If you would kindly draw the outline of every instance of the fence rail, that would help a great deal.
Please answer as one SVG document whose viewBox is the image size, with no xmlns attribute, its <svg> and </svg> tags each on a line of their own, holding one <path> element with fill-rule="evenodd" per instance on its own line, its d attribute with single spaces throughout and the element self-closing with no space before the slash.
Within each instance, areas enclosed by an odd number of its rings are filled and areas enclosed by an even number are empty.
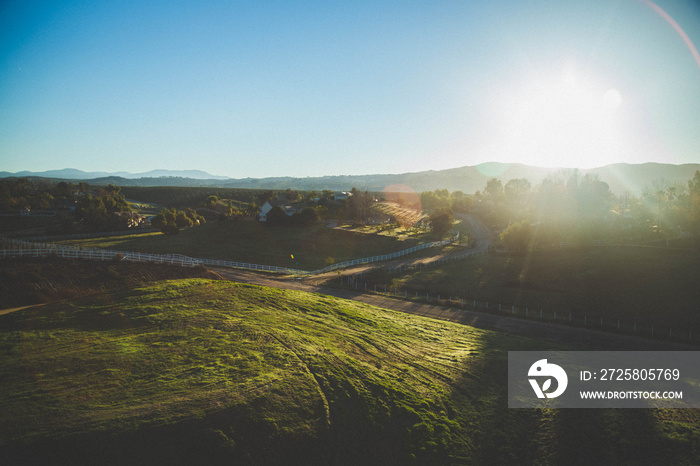
<svg viewBox="0 0 700 466">
<path fill-rule="evenodd" d="M 393 259 L 427 248 L 445 245 L 458 240 L 459 233 L 447 240 L 422 244 L 405 250 L 394 253 L 353 260 L 331 265 L 315 271 L 306 271 L 284 267 L 211 259 L 192 258 L 179 254 L 160 255 L 135 252 L 81 248 L 49 243 L 41 243 L 0 237 L 0 241 L 14 248 L 12 249 L 2 249 L 1 257 L 16 257 L 29 256 L 34 257 L 54 255 L 58 257 L 100 260 L 108 260 L 117 259 L 138 262 L 144 262 L 165 263 L 189 267 L 204 265 L 292 275 L 315 275 L 352 266 Z"/>
<path fill-rule="evenodd" d="M 405 250 L 394 253 L 374 256 L 366 258 L 358 259 L 330 265 L 321 269 L 307 273 L 314 275 L 328 272 L 339 269 L 346 268 L 351 266 L 383 261 L 394 259 L 400 257 L 428 248 L 443 246 L 455 242 L 459 239 L 459 234 L 457 231 L 454 236 L 446 240 L 438 241 L 429 243 L 425 243 Z"/>
<path fill-rule="evenodd" d="M 623 317 L 602 314 L 598 312 L 550 310 L 522 305 L 518 305 L 443 294 L 421 290 L 413 290 L 363 281 L 360 277 L 340 277 L 340 286 L 362 293 L 369 293 L 421 302 L 429 303 L 456 309 L 470 310 L 537 321 L 599 330 L 607 332 L 700 345 L 700 331 L 688 325 Z"/>
</svg>

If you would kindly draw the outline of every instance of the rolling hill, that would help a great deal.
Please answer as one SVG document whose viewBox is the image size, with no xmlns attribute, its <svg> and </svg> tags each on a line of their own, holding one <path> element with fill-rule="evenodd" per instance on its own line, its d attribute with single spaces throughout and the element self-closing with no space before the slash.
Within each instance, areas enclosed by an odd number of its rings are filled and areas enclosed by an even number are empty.
<svg viewBox="0 0 700 466">
<path fill-rule="evenodd" d="M 551 344 L 385 310 L 326 296 L 201 279 L 168 281 L 90 296 L 0 316 L 0 462 L 4 464 L 528 464 L 612 464 L 627 463 L 679 464 L 692 462 L 700 445 L 700 420 L 695 410 L 522 410 L 506 408 L 507 350 L 552 350 Z"/>
<path fill-rule="evenodd" d="M 298 190 L 325 190 L 346 191 L 354 187 L 372 192 L 393 191 L 413 191 L 418 192 L 445 189 L 452 191 L 460 190 L 466 193 L 473 193 L 484 188 L 489 179 L 498 177 L 503 183 L 516 178 L 527 178 L 534 187 L 548 176 L 571 173 L 572 169 L 535 167 L 521 164 L 507 164 L 494 162 L 445 170 L 398 174 L 348 175 L 300 178 L 290 177 L 247 178 L 235 179 L 224 177 L 217 177 L 201 171 L 177 171 L 159 170 L 135 175 L 122 173 L 85 173 L 75 174 L 76 170 L 63 170 L 37 173 L 27 172 L 14 173 L 0 172 L 0 177 L 19 176 L 37 176 L 61 179 L 80 179 L 91 184 L 102 185 L 112 184 L 123 186 L 194 186 L 284 190 L 288 188 Z M 686 184 L 700 168 L 700 164 L 688 164 L 680 165 L 653 163 L 636 164 L 619 163 L 588 170 L 579 170 L 580 174 L 593 173 L 608 183 L 613 193 L 620 195 L 628 194 L 638 196 L 645 190 L 677 183 Z"/>
<path fill-rule="evenodd" d="M 180 178 L 186 178 L 200 180 L 212 179 L 213 180 L 225 180 L 229 177 L 221 176 L 215 176 L 200 170 L 153 170 L 141 173 L 117 172 L 87 172 L 77 169 L 69 168 L 58 170 L 51 170 L 39 172 L 25 171 L 15 173 L 5 172 L 0 172 L 0 178 L 11 177 L 36 177 L 53 178 L 69 180 L 89 180 L 112 177 L 117 178 L 131 179 L 171 177 Z"/>
</svg>

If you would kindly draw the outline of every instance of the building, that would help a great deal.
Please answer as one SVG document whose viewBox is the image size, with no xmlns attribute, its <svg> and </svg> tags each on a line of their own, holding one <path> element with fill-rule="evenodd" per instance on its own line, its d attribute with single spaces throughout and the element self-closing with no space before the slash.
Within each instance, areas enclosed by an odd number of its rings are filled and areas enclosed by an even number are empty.
<svg viewBox="0 0 700 466">
<path fill-rule="evenodd" d="M 266 201 L 263 205 L 260 210 L 259 216 L 259 220 L 263 222 L 267 220 L 267 214 L 271 211 L 273 207 L 277 206 L 281 207 L 288 216 L 291 216 L 297 212 L 298 210 L 294 207 L 288 204 L 281 200 L 275 201 Z"/>
</svg>

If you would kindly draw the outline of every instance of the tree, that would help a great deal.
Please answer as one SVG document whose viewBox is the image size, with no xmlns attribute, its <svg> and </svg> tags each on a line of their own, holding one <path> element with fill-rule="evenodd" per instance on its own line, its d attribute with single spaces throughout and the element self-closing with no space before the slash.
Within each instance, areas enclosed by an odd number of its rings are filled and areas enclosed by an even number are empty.
<svg viewBox="0 0 700 466">
<path fill-rule="evenodd" d="M 509 225 L 508 227 L 500 236 L 501 241 L 505 244 L 507 248 L 511 251 L 519 253 L 527 250 L 530 244 L 532 237 L 532 232 L 530 224 L 526 221 L 522 221 Z"/>
<path fill-rule="evenodd" d="M 194 220 L 193 222 L 192 218 L 188 217 L 186 213 L 182 211 L 177 211 L 176 216 L 175 223 L 178 229 L 179 228 L 183 228 L 190 227 L 194 225 Z"/>
<path fill-rule="evenodd" d="M 446 190 L 437 190 L 433 191 L 428 191 L 422 192 L 420 196 L 421 210 L 428 212 L 435 212 L 450 206 L 450 200 Z"/>
<path fill-rule="evenodd" d="M 316 213 L 320 221 L 321 220 L 325 220 L 329 218 L 330 213 L 329 208 L 323 205 L 319 205 L 315 207 Z"/>
<path fill-rule="evenodd" d="M 696 171 L 693 179 L 688 182 L 689 199 L 688 214 L 688 220 L 692 233 L 697 236 L 700 235 L 700 171 Z"/>
<path fill-rule="evenodd" d="M 473 203 L 473 198 L 459 190 L 451 193 L 450 198 L 451 203 L 451 207 L 454 212 L 468 213 Z"/>
<path fill-rule="evenodd" d="M 523 179 L 512 179 L 507 182 L 504 189 L 504 194 L 506 201 L 509 204 L 514 206 L 519 205 L 523 205 L 528 202 L 528 198 L 531 188 L 531 184 L 527 179 L 521 178 Z"/>
<path fill-rule="evenodd" d="M 452 228 L 453 223 L 454 219 L 452 211 L 448 208 L 443 208 L 433 212 L 430 216 L 430 224 L 434 234 L 440 237 L 448 233 Z"/>
<path fill-rule="evenodd" d="M 206 206 L 209 208 L 211 208 L 215 206 L 219 200 L 219 198 L 218 197 L 214 195 L 210 195 L 205 202 L 205 206 Z"/>
<path fill-rule="evenodd" d="M 501 202 L 504 196 L 504 189 L 501 180 L 493 178 L 488 181 L 485 189 L 484 190 L 484 194 L 487 195 L 494 204 L 497 204 Z"/>
<path fill-rule="evenodd" d="M 374 201 L 372 196 L 367 191 L 362 192 L 353 187 L 350 195 L 346 202 L 346 208 L 351 219 L 360 222 L 366 222 L 370 215 L 370 209 Z"/>
<path fill-rule="evenodd" d="M 301 198 L 301 196 L 299 192 L 288 187 L 285 191 L 285 199 L 289 202 L 298 202 Z"/>
<path fill-rule="evenodd" d="M 175 235 L 179 234 L 179 229 L 175 223 L 173 222 L 169 222 L 161 229 L 164 234 L 169 235 Z"/>
<path fill-rule="evenodd" d="M 285 225 L 289 223 L 289 218 L 282 207 L 278 206 L 274 206 L 268 213 L 266 217 L 266 223 L 271 226 L 278 226 Z"/>
<path fill-rule="evenodd" d="M 319 219 L 318 215 L 315 209 L 311 207 L 306 207 L 300 212 L 296 213 L 292 216 L 292 220 L 295 224 L 303 226 L 310 226 L 318 223 Z"/>
<path fill-rule="evenodd" d="M 206 221 L 204 217 L 198 214 L 197 213 L 194 209 L 190 208 L 189 208 L 186 213 L 187 217 L 189 217 L 192 221 L 193 225 L 202 225 L 206 223 Z"/>
<path fill-rule="evenodd" d="M 196 225 L 201 225 L 206 223 L 205 219 L 196 213 L 193 209 L 189 209 L 186 211 L 180 211 L 173 209 L 163 209 L 151 219 L 151 225 L 156 228 L 160 229 L 165 234 L 175 234 L 179 233 L 179 229 Z"/>
</svg>

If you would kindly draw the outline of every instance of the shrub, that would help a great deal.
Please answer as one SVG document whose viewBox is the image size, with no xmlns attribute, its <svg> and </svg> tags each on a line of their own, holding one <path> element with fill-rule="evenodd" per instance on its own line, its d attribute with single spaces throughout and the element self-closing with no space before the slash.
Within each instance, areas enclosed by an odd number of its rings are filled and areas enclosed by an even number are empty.
<svg viewBox="0 0 700 466">
<path fill-rule="evenodd" d="M 501 241 L 503 242 L 508 249 L 514 252 L 523 252 L 528 249 L 532 238 L 532 232 L 530 224 L 526 221 L 522 221 L 520 222 L 511 224 L 500 236 Z"/>
</svg>

